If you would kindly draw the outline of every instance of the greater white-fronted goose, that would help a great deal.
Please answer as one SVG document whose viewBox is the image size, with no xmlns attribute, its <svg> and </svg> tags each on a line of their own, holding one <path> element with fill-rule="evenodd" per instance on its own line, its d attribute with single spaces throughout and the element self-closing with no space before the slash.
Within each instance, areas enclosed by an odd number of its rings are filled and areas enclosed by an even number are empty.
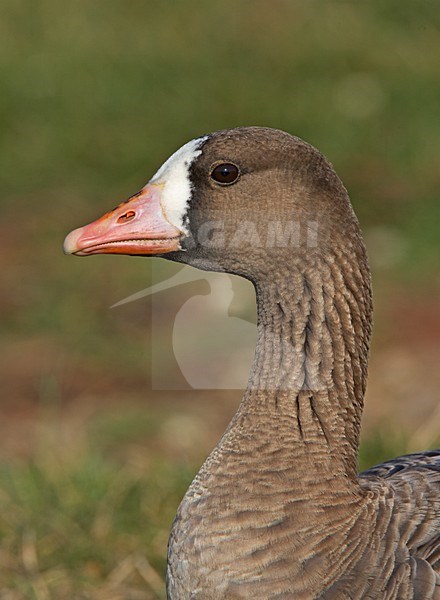
<svg viewBox="0 0 440 600">
<path fill-rule="evenodd" d="M 361 417 L 366 381 L 372 310 L 369 266 L 360 230 L 345 189 L 329 162 L 312 146 L 284 132 L 267 128 L 247 127 L 218 132 L 190 141 L 172 156 L 141 191 L 97 221 L 70 233 L 65 242 L 65 252 L 83 256 L 104 253 L 160 256 L 204 269 L 238 274 L 254 282 L 258 307 L 258 342 L 248 384 L 240 406 L 229 427 L 193 481 L 178 510 L 169 541 L 167 583 L 169 600 L 264 599 L 372 599 L 419 600 L 440 599 L 440 450 L 404 456 L 357 475 L 357 457 Z"/>
</svg>

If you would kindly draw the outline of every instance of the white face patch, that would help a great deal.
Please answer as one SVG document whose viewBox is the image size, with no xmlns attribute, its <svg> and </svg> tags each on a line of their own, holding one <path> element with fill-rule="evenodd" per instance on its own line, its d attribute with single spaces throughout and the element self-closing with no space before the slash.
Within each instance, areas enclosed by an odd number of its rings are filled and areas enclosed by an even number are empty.
<svg viewBox="0 0 440 600">
<path fill-rule="evenodd" d="M 177 150 L 159 169 L 149 182 L 151 184 L 161 184 L 164 186 L 161 196 L 161 202 L 164 213 L 169 222 L 180 230 L 187 234 L 189 233 L 187 223 L 185 219 L 188 209 L 191 196 L 191 185 L 189 171 L 193 161 L 203 152 L 200 148 L 208 136 L 204 136 L 190 141 Z"/>
</svg>

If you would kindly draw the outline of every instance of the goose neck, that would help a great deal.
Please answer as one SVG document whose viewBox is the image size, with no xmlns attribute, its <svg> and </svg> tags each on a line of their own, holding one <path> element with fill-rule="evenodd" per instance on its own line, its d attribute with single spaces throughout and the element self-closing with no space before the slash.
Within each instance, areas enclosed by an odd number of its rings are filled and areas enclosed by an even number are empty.
<svg viewBox="0 0 440 600">
<path fill-rule="evenodd" d="M 339 464 L 344 474 L 355 478 L 357 470 L 357 454 L 366 378 L 371 321 L 370 278 L 367 265 L 362 271 L 362 261 L 354 260 L 345 249 L 333 255 L 309 261 L 292 262 L 288 269 L 274 271 L 262 284 L 256 283 L 258 310 L 258 341 L 253 365 L 240 412 L 250 414 L 258 413 L 260 419 L 269 420 L 268 430 L 281 441 L 284 433 L 277 427 L 282 423 L 287 427 L 292 450 L 299 452 L 299 448 L 312 447 L 335 466 Z"/>
</svg>

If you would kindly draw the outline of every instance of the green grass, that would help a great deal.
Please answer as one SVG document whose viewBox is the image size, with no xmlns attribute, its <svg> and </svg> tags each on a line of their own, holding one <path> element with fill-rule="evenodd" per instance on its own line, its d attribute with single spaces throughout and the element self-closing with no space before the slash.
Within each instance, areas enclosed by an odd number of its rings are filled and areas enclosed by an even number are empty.
<svg viewBox="0 0 440 600">
<path fill-rule="evenodd" d="M 93 421 L 85 438 L 73 445 L 63 444 L 56 422 L 46 421 L 40 435 L 40 447 L 30 460 L 17 460 L 0 464 L 0 563 L 0 586 L 2 593 L 10 592 L 9 598 L 163 598 L 164 583 L 165 553 L 168 534 L 176 508 L 194 473 L 184 461 L 165 461 L 158 455 L 136 447 L 136 423 L 145 422 L 144 437 L 149 428 L 145 421 L 145 414 L 137 412 L 125 417 L 98 418 Z M 127 456 L 116 456 L 115 449 Z"/>
<path fill-rule="evenodd" d="M 101 414 L 91 419 L 79 440 L 65 440 L 56 419 L 46 418 L 41 421 L 36 452 L 30 460 L 15 460 L 0 463 L 0 586 L 2 598 L 21 599 L 75 598 L 106 599 L 164 598 L 165 553 L 168 535 L 176 508 L 199 465 L 175 457 L 172 461 L 163 459 L 155 446 L 154 435 L 160 421 L 150 422 L 145 411 L 132 409 L 125 414 Z M 365 443 L 361 453 L 362 469 L 406 450 L 404 441 L 376 435 Z"/>
</svg>

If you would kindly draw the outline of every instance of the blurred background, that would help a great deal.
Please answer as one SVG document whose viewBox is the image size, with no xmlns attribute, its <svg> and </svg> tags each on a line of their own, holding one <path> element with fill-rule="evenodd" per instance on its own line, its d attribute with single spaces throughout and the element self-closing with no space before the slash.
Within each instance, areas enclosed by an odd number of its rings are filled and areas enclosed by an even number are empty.
<svg viewBox="0 0 440 600">
<path fill-rule="evenodd" d="M 170 391 L 151 389 L 152 297 L 109 309 L 112 304 L 171 274 L 164 260 L 101 256 L 84 259 L 62 256 L 61 245 L 66 232 L 99 216 L 139 189 L 171 153 L 189 139 L 220 128 L 258 124 L 284 129 L 309 141 L 329 157 L 348 189 L 367 240 L 373 272 L 375 323 L 361 455 L 361 469 L 396 454 L 435 446 L 440 438 L 439 302 L 440 77 L 440 7 L 436 0 L 372 0 L 362 3 L 343 1 L 248 0 L 220 2 L 123 0 L 56 2 L 52 0 L 4 0 L 0 5 L 0 178 L 1 352 L 0 489 L 0 599 L 5 600 L 36 599 L 162 599 L 167 537 L 176 508 L 189 482 L 230 419 L 240 399 L 240 391 L 194 391 L 181 384 L 170 350 L 170 316 L 195 293 L 207 296 L 209 289 L 203 280 L 160 293 L 155 318 L 154 356 L 170 379 Z M 230 314 L 252 322 L 254 313 L 253 292 L 238 285 Z"/>
</svg>

